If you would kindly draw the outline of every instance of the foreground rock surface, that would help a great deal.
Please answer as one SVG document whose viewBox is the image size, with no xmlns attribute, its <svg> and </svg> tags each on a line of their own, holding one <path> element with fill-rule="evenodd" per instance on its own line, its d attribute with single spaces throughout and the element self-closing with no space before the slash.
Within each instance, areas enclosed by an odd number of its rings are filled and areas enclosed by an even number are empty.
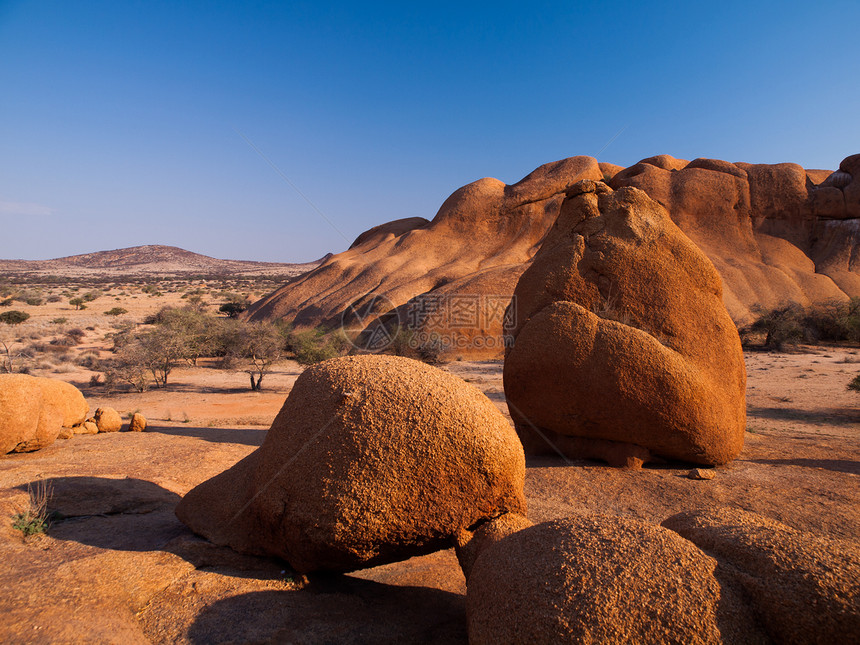
<svg viewBox="0 0 860 645">
<path fill-rule="evenodd" d="M 193 422 L 163 421 L 160 413 L 151 411 L 148 432 L 81 435 L 33 453 L 14 453 L 0 459 L 0 520 L 0 605 L 0 641 L 7 643 L 142 643 L 198 645 L 202 643 L 466 643 L 466 584 L 452 549 L 343 575 L 310 574 L 306 581 L 278 559 L 242 555 L 194 536 L 175 516 L 174 507 L 183 494 L 253 452 L 263 441 L 267 427 L 284 402 L 284 394 L 256 399 L 256 414 L 269 416 L 268 423 L 254 427 L 214 426 L 218 411 L 203 403 L 211 416 L 189 409 Z M 558 457 L 531 457 L 526 472 L 527 513 L 534 522 L 543 522 L 579 514 L 617 514 L 657 524 L 689 507 L 743 507 L 801 532 L 855 543 L 860 531 L 860 445 L 856 394 L 845 389 L 845 381 L 854 373 L 852 349 L 828 347 L 806 354 L 754 353 L 748 356 L 750 428 L 742 454 L 708 483 L 686 479 L 689 467 L 677 464 L 631 472 L 584 461 L 567 463 Z M 26 538 L 12 527 L 12 516 L 27 505 L 27 486 L 48 478 L 54 493 L 50 507 L 69 518 L 55 521 L 46 534 Z M 501 363 L 450 362 L 445 368 L 478 385 L 495 402 L 501 406 Z M 125 404 L 131 409 L 157 410 L 158 403 L 181 410 L 162 390 L 152 390 Z M 116 403 L 96 391 L 84 391 L 93 408 Z M 245 405 L 245 391 L 220 395 L 229 406 Z M 776 602 L 779 590 L 770 590 Z"/>
<path fill-rule="evenodd" d="M 83 423 L 89 409 L 82 393 L 72 385 L 58 380 L 19 374 L 1 374 L 0 379 L 0 454 L 11 452 L 28 452 L 41 449 L 52 443 L 62 434 L 65 438 L 74 434 L 73 428 Z"/>
<path fill-rule="evenodd" d="M 745 372 L 739 336 L 722 302 L 721 280 L 709 260 L 673 223 L 665 209 L 639 189 L 623 188 L 614 192 L 601 183 L 582 181 L 572 190 L 562 206 L 559 218 L 513 294 L 517 323 L 504 365 L 505 394 L 518 432 L 528 453 L 539 454 L 560 451 L 572 457 L 594 457 L 621 463 L 625 454 L 645 459 L 642 448 L 661 456 L 704 464 L 724 464 L 742 451 L 745 423 Z"/>
<path fill-rule="evenodd" d="M 834 540 L 796 530 L 772 519 L 738 509 L 724 509 L 709 511 L 690 511 L 669 518 L 662 524 L 693 542 L 720 562 L 725 577 L 746 592 L 746 602 L 752 606 L 773 642 L 820 643 L 850 642 L 860 634 L 860 550 L 856 541 Z"/>
<path fill-rule="evenodd" d="M 744 609 L 735 599 L 724 596 L 713 574 L 717 562 L 671 531 L 640 521 L 610 516 L 591 516 L 555 520 L 521 530 L 487 547 L 478 557 L 468 578 L 467 609 L 470 644 L 557 643 L 725 643 L 721 630 L 728 632 L 736 630 L 728 622 L 744 622 Z"/>
<path fill-rule="evenodd" d="M 301 573 L 322 569 L 346 571 L 402 559 L 450 546 L 455 531 L 509 511 L 524 513 L 524 454 L 513 430 L 491 402 L 474 387 L 449 374 L 410 359 L 385 356 L 358 356 L 330 360 L 308 368 L 299 378 L 259 449 L 224 473 L 191 490 L 177 507 L 176 515 L 199 535 L 242 552 L 281 556 Z"/>
</svg>

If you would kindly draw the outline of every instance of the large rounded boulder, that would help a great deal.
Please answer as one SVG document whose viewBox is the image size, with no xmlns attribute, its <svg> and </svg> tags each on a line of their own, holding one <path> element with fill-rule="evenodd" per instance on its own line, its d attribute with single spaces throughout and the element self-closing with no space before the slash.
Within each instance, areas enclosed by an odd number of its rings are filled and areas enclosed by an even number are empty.
<svg viewBox="0 0 860 645">
<path fill-rule="evenodd" d="M 64 428 L 71 429 L 84 421 L 89 408 L 81 392 L 72 385 L 55 379 L 37 377 L 21 374 L 2 374 L 0 378 L 0 454 L 11 452 L 30 452 L 46 447 L 56 440 Z"/>
<path fill-rule="evenodd" d="M 511 414 L 527 452 L 562 452 L 574 457 L 595 457 L 632 466 L 648 459 L 650 454 L 709 465 L 727 463 L 742 450 L 745 421 L 745 370 L 739 335 L 724 306 L 720 277 L 709 260 L 671 220 L 667 211 L 640 189 L 624 187 L 615 192 L 602 183 L 582 180 L 569 191 L 558 218 L 532 264 L 518 281 L 512 304 L 516 320 L 504 367 L 504 386 Z"/>
<path fill-rule="evenodd" d="M 369 355 L 332 359 L 306 369 L 298 379 L 261 447 L 235 466 L 191 490 L 178 505 L 176 515 L 195 532 L 215 542 L 243 552 L 283 557 L 298 571 L 328 570 L 347 571 L 402 559 L 453 545 L 456 532 L 507 512 L 524 513 L 524 455 L 513 429 L 492 403 L 480 391 L 455 376 L 416 361 L 399 357 Z"/>
<path fill-rule="evenodd" d="M 714 573 L 716 561 L 673 532 L 640 520 L 608 516 L 581 517 L 553 520 L 521 530 L 490 544 L 479 554 L 468 577 L 467 610 L 469 641 L 472 645 L 528 643 L 720 643 L 732 640 L 742 622 L 746 627 L 750 620 L 736 599 L 722 592 Z"/>
<path fill-rule="evenodd" d="M 72 384 L 57 379 L 45 378 L 39 378 L 38 382 L 43 392 L 45 405 L 55 407 L 62 415 L 62 427 L 71 429 L 85 422 L 89 412 L 89 406 L 80 390 Z"/>
</svg>

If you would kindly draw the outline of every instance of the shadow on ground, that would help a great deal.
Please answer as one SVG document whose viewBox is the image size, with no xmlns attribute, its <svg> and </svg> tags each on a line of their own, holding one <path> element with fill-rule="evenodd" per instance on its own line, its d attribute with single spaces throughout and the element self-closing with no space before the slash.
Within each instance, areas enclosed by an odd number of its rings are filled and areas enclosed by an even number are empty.
<svg viewBox="0 0 860 645">
<path fill-rule="evenodd" d="M 156 426 L 147 427 L 147 433 L 159 433 L 167 435 L 192 437 L 215 443 L 230 443 L 258 447 L 262 444 L 268 430 L 257 428 L 204 427 L 183 425 L 166 427 Z"/>
<path fill-rule="evenodd" d="M 860 410 L 848 409 L 814 410 L 804 410 L 791 408 L 753 407 L 749 406 L 747 411 L 749 417 L 765 419 L 788 421 L 796 421 L 816 425 L 823 425 L 843 426 L 847 424 L 860 423 Z"/>
<path fill-rule="evenodd" d="M 158 613 L 156 633 L 162 628 L 174 638 L 195 643 L 233 642 L 346 643 L 467 643 L 464 595 L 428 586 L 398 585 L 372 580 L 373 570 L 362 572 L 363 577 L 334 574 L 311 574 L 302 589 L 271 589 L 293 575 L 288 565 L 277 559 L 243 555 L 198 538 L 175 517 L 174 510 L 180 496 L 152 482 L 133 478 L 115 479 L 96 477 L 58 477 L 44 480 L 52 494 L 47 509 L 61 514 L 47 532 L 52 539 L 108 550 L 143 553 L 160 551 L 177 555 L 197 568 L 199 578 L 164 578 L 164 596 L 148 600 L 148 607 Z M 122 573 L 111 569 L 95 574 L 104 582 Z M 200 590 L 188 592 L 187 587 L 198 588 L 188 580 L 200 580 Z M 28 491 L 28 483 L 17 488 Z M 30 488 L 41 482 L 30 482 Z"/>
<path fill-rule="evenodd" d="M 754 463 L 770 465 L 784 465 L 823 469 L 851 474 L 860 475 L 860 462 L 849 460 L 815 459 L 810 459 L 798 458 L 796 459 L 758 459 L 748 460 Z"/>
<path fill-rule="evenodd" d="M 467 643 L 465 599 L 462 595 L 433 588 L 409 586 L 395 586 L 364 579 L 333 575 L 312 577 L 309 585 L 300 591 L 259 591 L 226 598 L 204 608 L 197 616 L 187 632 L 190 642 L 202 645 L 217 642 L 335 643 L 341 644 L 420 643 Z"/>
<path fill-rule="evenodd" d="M 143 552 L 160 551 L 175 554 L 199 568 L 213 568 L 231 576 L 270 579 L 281 578 L 286 564 L 276 559 L 242 555 L 226 547 L 217 546 L 196 536 L 175 517 L 174 510 L 181 497 L 152 482 L 133 478 L 115 479 L 92 477 L 58 477 L 44 480 L 52 494 L 47 509 L 57 515 L 48 532 L 52 538 L 110 550 Z M 24 484 L 18 489 L 27 490 L 28 484 Z M 36 481 L 28 485 L 35 487 Z"/>
</svg>

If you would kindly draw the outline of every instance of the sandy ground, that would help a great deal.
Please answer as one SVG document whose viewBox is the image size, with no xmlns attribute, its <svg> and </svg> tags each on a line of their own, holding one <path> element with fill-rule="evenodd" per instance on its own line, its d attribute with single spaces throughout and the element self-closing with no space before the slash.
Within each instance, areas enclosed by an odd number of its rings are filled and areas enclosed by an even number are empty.
<svg viewBox="0 0 860 645">
<path fill-rule="evenodd" d="M 243 374 L 202 367 L 177 370 L 168 389 L 108 396 L 88 385 L 85 371 L 57 375 L 81 385 L 92 407 L 110 405 L 125 413 L 139 410 L 151 420 L 148 432 L 77 436 L 35 453 L 0 457 L 0 517 L 10 518 L 0 524 L 0 642 L 210 643 L 323 643 L 466 642 L 464 580 L 451 550 L 344 576 L 296 577 L 279 561 L 242 556 L 194 537 L 172 514 L 177 500 L 193 486 L 227 468 L 259 446 L 301 368 L 289 361 L 266 379 L 264 392 L 250 392 Z M 812 533 L 856 540 L 860 535 L 860 407 L 860 394 L 848 391 L 845 384 L 860 370 L 858 350 L 841 348 L 808 348 L 801 354 L 748 353 L 748 431 L 743 455 L 707 481 L 687 480 L 688 464 L 660 464 L 637 471 L 616 470 L 594 462 L 545 458 L 529 460 L 526 483 L 530 517 L 534 522 L 577 513 L 609 513 L 657 522 L 685 509 L 728 506 L 754 511 Z M 53 485 L 51 508 L 66 515 L 45 534 L 25 538 L 11 527 L 11 516 L 28 504 L 27 485 L 45 478 Z M 443 367 L 480 387 L 503 410 L 501 362 L 454 362 Z"/>
</svg>

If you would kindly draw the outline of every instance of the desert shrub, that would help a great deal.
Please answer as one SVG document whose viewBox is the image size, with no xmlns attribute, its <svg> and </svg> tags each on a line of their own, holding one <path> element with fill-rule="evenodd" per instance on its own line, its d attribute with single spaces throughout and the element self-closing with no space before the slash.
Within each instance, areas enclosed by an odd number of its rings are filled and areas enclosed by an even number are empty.
<svg viewBox="0 0 860 645">
<path fill-rule="evenodd" d="M 858 374 L 850 381 L 847 387 L 850 390 L 860 392 L 860 374 Z"/>
<path fill-rule="evenodd" d="M 22 323 L 30 318 L 30 314 L 17 310 L 10 310 L 0 314 L 0 322 L 11 325 L 16 325 Z"/>
<path fill-rule="evenodd" d="M 76 362 L 78 366 L 91 370 L 99 370 L 101 363 L 99 357 L 95 354 L 91 352 L 88 352 L 79 357 Z"/>
<path fill-rule="evenodd" d="M 64 324 L 68 322 L 68 319 L 64 317 L 58 317 L 51 320 L 52 325 L 53 324 L 60 325 Z"/>
<path fill-rule="evenodd" d="M 104 385 L 108 391 L 113 391 L 122 383 L 128 384 L 139 393 L 148 390 L 148 368 L 146 363 L 147 359 L 143 346 L 137 342 L 129 342 L 121 347 L 111 359 L 103 362 L 102 367 L 104 371 Z"/>
<path fill-rule="evenodd" d="M 47 297 L 46 301 L 49 303 L 54 303 L 59 302 L 63 299 L 58 295 L 54 294 Z"/>
<path fill-rule="evenodd" d="M 109 316 L 117 316 L 122 315 L 128 313 L 127 309 L 120 307 L 115 307 L 103 313 Z"/>
<path fill-rule="evenodd" d="M 415 333 L 410 329 L 403 327 L 398 330 L 393 336 L 390 344 L 388 350 L 396 356 L 412 357 L 417 356 L 415 345 Z"/>
<path fill-rule="evenodd" d="M 247 309 L 247 305 L 240 302 L 228 302 L 219 306 L 219 312 L 223 313 L 230 318 L 235 318 Z"/>
<path fill-rule="evenodd" d="M 832 302 L 804 308 L 794 304 L 761 313 L 754 323 L 740 330 L 746 342 L 751 334 L 765 334 L 764 348 L 781 350 L 784 345 L 801 342 L 844 341 L 860 344 L 860 299 L 856 297 L 847 302 Z"/>
<path fill-rule="evenodd" d="M 261 390 L 261 382 L 264 376 L 270 372 L 274 364 L 282 358 L 286 349 L 285 339 L 276 326 L 269 323 L 251 322 L 236 325 L 237 333 L 232 349 L 235 356 L 245 359 L 248 363 L 245 371 L 250 377 L 250 385 L 252 390 Z"/>
<path fill-rule="evenodd" d="M 765 334 L 764 348 L 780 350 L 787 344 L 796 344 L 804 339 L 803 317 L 804 313 L 803 308 L 797 305 L 790 305 L 763 313 L 749 326 L 742 330 L 742 334 L 745 338 L 752 334 Z"/>
<path fill-rule="evenodd" d="M 348 342 L 343 336 L 339 336 L 335 333 L 331 333 L 321 327 L 297 332 L 290 332 L 287 338 L 287 347 L 294 355 L 297 362 L 304 365 L 310 365 L 345 354 L 348 348 Z"/>
<path fill-rule="evenodd" d="M 78 328 L 73 328 L 66 331 L 65 336 L 70 339 L 75 343 L 73 344 L 79 344 L 85 335 L 85 333 L 82 329 Z"/>
<path fill-rule="evenodd" d="M 419 359 L 428 364 L 438 364 L 440 361 L 441 355 L 444 349 L 444 346 L 440 339 L 431 337 L 431 338 L 419 344 L 415 350 Z"/>
<path fill-rule="evenodd" d="M 13 517 L 13 528 L 20 531 L 26 536 L 42 533 L 47 531 L 54 516 L 47 507 L 53 493 L 52 488 L 45 480 L 40 480 L 34 488 L 28 485 L 28 494 L 29 500 L 27 508 Z"/>
<path fill-rule="evenodd" d="M 4 299 L 0 300 L 0 307 L 7 307 L 11 306 L 14 302 L 14 298 L 9 297 Z"/>
</svg>

